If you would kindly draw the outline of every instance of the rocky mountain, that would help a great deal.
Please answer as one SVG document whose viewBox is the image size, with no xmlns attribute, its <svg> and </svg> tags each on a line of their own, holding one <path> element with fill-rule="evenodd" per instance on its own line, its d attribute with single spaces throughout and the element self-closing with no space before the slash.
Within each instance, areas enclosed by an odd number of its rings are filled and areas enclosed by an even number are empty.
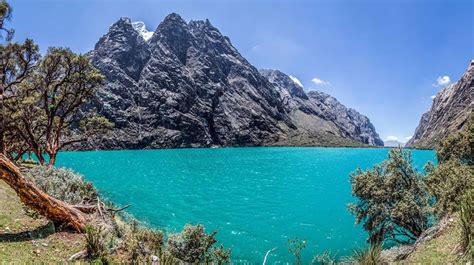
<svg viewBox="0 0 474 265">
<path fill-rule="evenodd" d="M 368 118 L 351 109 L 347 109 L 335 99 L 321 92 L 306 92 L 286 75 L 277 71 L 264 70 L 260 72 L 243 57 L 225 36 L 207 20 L 186 22 L 178 14 L 169 14 L 153 33 L 149 32 L 142 22 L 132 22 L 127 18 L 122 18 L 111 26 L 108 33 L 103 36 L 89 54 L 91 61 L 106 77 L 106 84 L 99 90 L 97 100 L 91 105 L 114 123 L 115 128 L 111 136 L 96 139 L 78 148 L 85 149 L 124 149 L 227 146 L 299 145 L 383 145 Z"/>
<path fill-rule="evenodd" d="M 431 109 L 427 112 L 423 114 L 413 136 L 407 144 L 408 147 L 431 148 L 435 148 L 440 141 L 449 134 L 462 130 L 467 123 L 473 113 L 474 107 L 474 60 L 471 60 L 468 68 L 459 81 L 447 86 L 437 94 L 433 101 Z"/>
</svg>

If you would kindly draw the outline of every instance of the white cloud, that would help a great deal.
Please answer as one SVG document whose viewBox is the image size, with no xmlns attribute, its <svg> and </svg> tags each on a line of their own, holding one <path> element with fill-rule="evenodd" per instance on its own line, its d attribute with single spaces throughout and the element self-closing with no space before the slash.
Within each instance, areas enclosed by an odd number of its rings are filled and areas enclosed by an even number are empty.
<svg viewBox="0 0 474 265">
<path fill-rule="evenodd" d="M 443 76 L 439 76 L 436 80 L 436 84 L 433 84 L 433 86 L 445 86 L 449 84 L 450 82 L 451 81 L 449 76 L 445 75 Z"/>
<path fill-rule="evenodd" d="M 329 85 L 330 83 L 331 82 L 325 81 L 316 77 L 315 77 L 311 80 L 314 84 L 319 85 Z"/>
<path fill-rule="evenodd" d="M 434 95 L 430 96 L 431 99 L 435 99 L 436 97 L 436 95 Z"/>
<path fill-rule="evenodd" d="M 398 141 L 398 137 L 394 136 L 388 136 L 387 135 L 386 140 L 391 141 Z"/>
<path fill-rule="evenodd" d="M 412 137 L 413 136 L 409 136 L 405 138 L 408 142 Z"/>
<path fill-rule="evenodd" d="M 289 76 L 292 81 L 296 84 L 301 87 L 303 87 L 302 83 L 301 82 L 298 78 L 295 77 L 290 75 L 291 76 Z"/>
</svg>

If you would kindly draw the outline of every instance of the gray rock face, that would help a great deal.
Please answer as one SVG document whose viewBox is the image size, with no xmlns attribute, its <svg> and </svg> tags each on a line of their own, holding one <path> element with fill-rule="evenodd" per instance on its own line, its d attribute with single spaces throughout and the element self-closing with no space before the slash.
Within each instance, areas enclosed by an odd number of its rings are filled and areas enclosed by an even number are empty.
<svg viewBox="0 0 474 265">
<path fill-rule="evenodd" d="M 93 105 L 102 114 L 116 124 L 112 136 L 96 139 L 78 148 L 87 149 L 124 149 L 229 146 L 294 145 L 352 145 L 360 143 L 383 145 L 375 131 L 366 117 L 351 109 L 347 109 L 334 99 L 316 92 L 307 94 L 284 74 L 276 76 L 270 71 L 260 73 L 232 46 L 231 42 L 206 20 L 186 22 L 176 14 L 169 14 L 152 35 L 139 23 L 133 23 L 124 17 L 110 27 L 109 32 L 101 38 L 89 55 L 93 64 L 106 76 L 106 85 L 99 90 L 97 100 Z M 327 141 L 324 135 L 338 142 Z M 300 140 L 305 133 L 304 142 Z"/>
<path fill-rule="evenodd" d="M 434 99 L 431 109 L 422 115 L 420 122 L 412 138 L 408 141 L 407 146 L 411 147 L 428 148 L 435 148 L 439 142 L 448 135 L 459 131 L 463 129 L 474 109 L 474 60 L 472 60 L 468 68 L 459 81 L 448 86 L 438 93 Z"/>
</svg>

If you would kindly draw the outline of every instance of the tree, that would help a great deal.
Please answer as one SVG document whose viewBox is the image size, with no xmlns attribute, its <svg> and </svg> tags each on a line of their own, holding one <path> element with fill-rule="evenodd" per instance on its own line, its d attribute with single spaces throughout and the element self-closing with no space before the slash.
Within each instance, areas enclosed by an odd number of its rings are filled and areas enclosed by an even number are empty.
<svg viewBox="0 0 474 265">
<path fill-rule="evenodd" d="M 437 150 L 437 154 L 438 162 L 442 163 L 449 160 L 456 159 L 460 160 L 460 162 L 469 166 L 474 166 L 474 114 L 470 114 L 470 119 L 465 126 L 463 130 L 458 133 L 452 134 L 442 141 L 439 146 Z"/>
<path fill-rule="evenodd" d="M 28 39 L 24 44 L 10 44 L 6 46 L 0 45 L 0 153 L 0 179 L 10 186 L 17 194 L 23 203 L 31 209 L 51 220 L 57 225 L 63 225 L 71 227 L 78 231 L 83 232 L 86 226 L 87 220 L 83 213 L 91 213 L 101 206 L 98 202 L 97 206 L 73 206 L 52 197 L 39 189 L 30 181 L 24 177 L 17 166 L 4 154 L 9 150 L 18 150 L 12 152 L 20 152 L 26 145 L 31 148 L 30 142 L 16 142 L 19 138 L 16 134 L 26 133 L 19 130 L 14 116 L 6 115 L 7 110 L 11 114 L 17 114 L 14 109 L 15 105 L 4 104 L 8 101 L 19 103 L 18 99 L 23 95 L 27 95 L 21 102 L 26 104 L 25 107 L 33 107 L 28 103 L 34 101 L 34 97 L 28 95 L 34 95 L 35 89 L 46 83 L 36 83 L 37 86 L 33 85 L 32 72 L 36 62 L 39 58 L 37 46 Z M 4 21 L 10 17 L 11 9 L 5 0 L 0 1 L 0 32 L 4 30 Z M 64 124 L 66 119 L 60 119 L 66 116 L 68 108 L 56 108 L 54 103 L 51 108 L 62 111 L 53 120 L 53 124 L 59 120 L 59 124 Z M 87 76 L 77 74 L 66 82 L 77 81 L 80 88 L 88 88 L 87 83 L 79 79 Z M 80 68 L 88 65 L 84 62 L 85 58 L 78 59 L 79 63 L 70 65 Z M 29 128 L 35 131 L 45 123 L 38 122 L 33 124 Z M 72 99 L 67 95 L 71 92 L 66 92 L 62 97 L 65 101 Z M 42 94 L 56 99 L 57 93 L 51 94 Z M 71 102 L 79 102 L 75 98 L 83 98 L 76 94 Z M 43 104 L 48 104 L 50 99 L 44 98 Z M 5 144 L 5 139 L 13 142 L 9 145 Z M 46 73 L 56 73 L 60 75 L 64 73 L 51 71 Z M 70 68 L 70 72 L 81 73 L 80 72 Z M 38 72 L 39 77 L 46 72 Z M 31 111 L 25 109 L 25 113 Z M 5 121 L 9 118 L 9 124 Z M 58 89 L 62 86 L 57 84 Z M 60 90 L 64 92 L 69 90 Z"/>
<path fill-rule="evenodd" d="M 441 142 L 437 151 L 437 155 L 439 164 L 436 168 L 431 162 L 424 166 L 427 173 L 425 182 L 431 195 L 434 199 L 434 204 L 433 206 L 435 214 L 439 217 L 459 211 L 462 200 L 468 193 L 474 190 L 474 125 L 474 118 L 471 117 L 471 121 L 466 125 L 463 131 L 451 135 Z"/>
<path fill-rule="evenodd" d="M 357 199 L 357 203 L 349 205 L 349 208 L 356 218 L 356 223 L 363 223 L 363 227 L 369 234 L 369 242 L 372 244 L 379 244 L 386 241 L 390 241 L 398 243 L 409 243 L 415 241 L 420 234 L 428 227 L 428 196 L 422 181 L 422 175 L 413 168 L 412 164 L 411 153 L 400 148 L 394 148 L 388 154 L 389 159 L 376 166 L 366 171 L 358 169 L 351 174 L 352 193 Z"/>
<path fill-rule="evenodd" d="M 17 133 L 13 131 L 12 124 L 12 105 L 8 105 L 8 102 L 16 99 L 19 85 L 25 82 L 27 78 L 31 75 L 40 56 L 38 51 L 38 47 L 32 40 L 28 39 L 22 44 L 9 44 L 5 46 L 0 45 L 0 118 L 0 152 L 11 157 L 16 151 L 18 156 L 21 152 L 19 149 L 24 150 L 25 144 L 24 142 L 20 142 L 21 138 Z M 7 141 L 6 137 L 8 137 L 10 141 Z"/>
<path fill-rule="evenodd" d="M 29 76 L 27 81 L 20 84 L 15 88 L 15 97 L 10 98 L 5 105 L 10 106 L 11 116 L 14 121 L 14 130 L 29 146 L 31 151 L 35 154 L 41 164 L 45 164 L 47 160 L 45 154 L 49 157 L 48 165 L 54 165 L 57 154 L 60 150 L 70 145 L 86 140 L 95 134 L 104 133 L 112 127 L 111 123 L 103 117 L 97 115 L 93 110 L 89 113 L 85 114 L 81 112 L 81 107 L 95 97 L 96 89 L 102 84 L 103 76 L 93 67 L 85 56 L 75 54 L 71 50 L 62 48 L 50 48 L 44 58 L 40 60 L 34 72 Z"/>
<path fill-rule="evenodd" d="M 62 201 L 55 199 L 39 189 L 30 181 L 25 178 L 17 167 L 2 154 L 0 154 L 0 179 L 6 182 L 17 194 L 23 203 L 33 210 L 53 221 L 57 225 L 64 225 L 69 226 L 80 232 L 85 230 L 87 220 L 80 210 Z"/>
<path fill-rule="evenodd" d="M 8 41 L 12 39 L 14 33 L 14 29 L 6 29 L 5 26 L 5 22 L 9 20 L 11 18 L 12 10 L 11 6 L 4 0 L 0 0 L 0 31 L 6 34 L 6 40 Z M 2 36 L 0 33 L 0 37 Z"/>
</svg>

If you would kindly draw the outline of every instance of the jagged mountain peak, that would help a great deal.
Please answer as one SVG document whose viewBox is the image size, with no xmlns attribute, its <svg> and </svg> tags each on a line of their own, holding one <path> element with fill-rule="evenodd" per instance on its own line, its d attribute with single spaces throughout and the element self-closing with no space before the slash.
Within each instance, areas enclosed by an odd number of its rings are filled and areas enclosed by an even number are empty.
<svg viewBox="0 0 474 265">
<path fill-rule="evenodd" d="M 375 130 L 368 120 L 353 115 L 344 108 L 332 111 L 330 105 L 308 96 L 301 86 L 284 73 L 274 70 L 264 70 L 260 72 L 245 59 L 232 44 L 229 38 L 225 36 L 207 20 L 186 22 L 179 15 L 172 13 L 165 18 L 147 41 L 143 34 L 150 34 L 143 22 L 132 22 L 127 18 L 120 18 L 98 42 L 94 51 L 90 52 L 91 62 L 107 77 L 106 85 L 98 91 L 98 100 L 93 106 L 116 125 L 113 138 L 99 139 L 92 148 L 114 149 L 126 148 L 197 147 L 220 146 L 299 145 L 342 145 L 377 144 Z"/>
</svg>

